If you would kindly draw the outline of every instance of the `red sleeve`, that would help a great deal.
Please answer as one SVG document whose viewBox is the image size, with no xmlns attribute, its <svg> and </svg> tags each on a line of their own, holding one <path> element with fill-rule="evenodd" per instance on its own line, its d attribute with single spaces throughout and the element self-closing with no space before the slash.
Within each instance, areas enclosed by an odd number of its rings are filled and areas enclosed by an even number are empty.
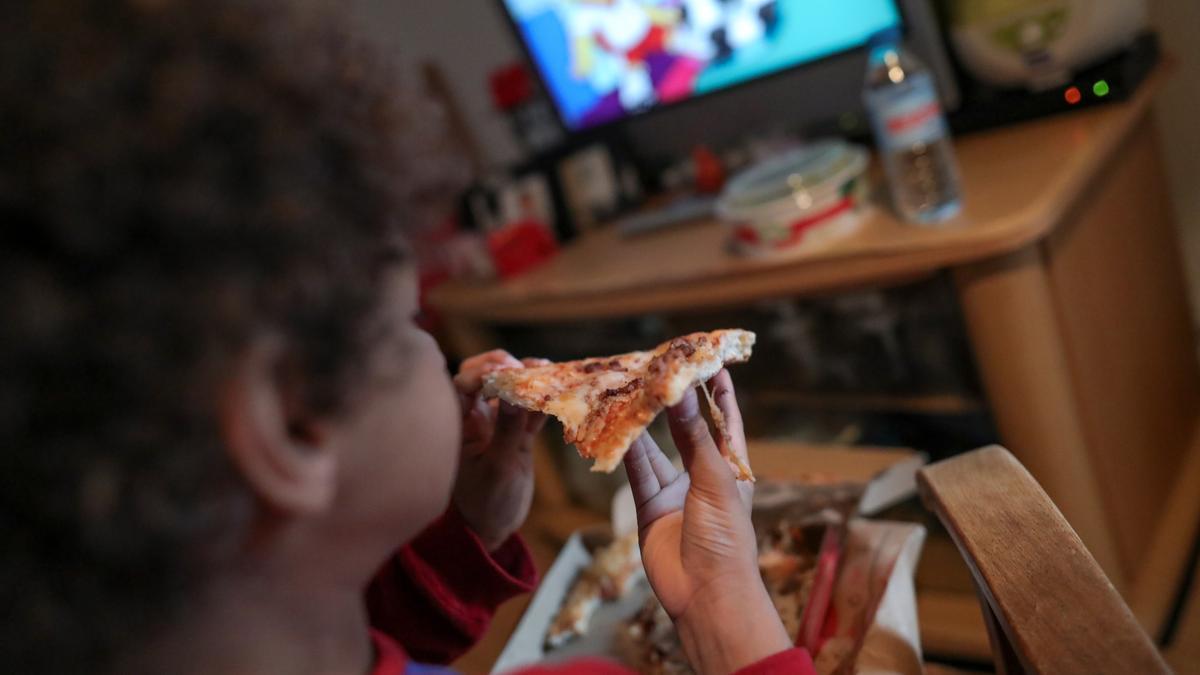
<svg viewBox="0 0 1200 675">
<path fill-rule="evenodd" d="M 473 646 L 486 630 L 497 607 L 508 599 L 531 590 L 537 583 L 537 573 L 528 549 L 518 536 L 512 537 L 490 554 L 452 506 L 444 515 L 388 560 L 367 589 L 366 601 L 372 627 L 393 638 L 416 660 L 428 663 L 448 663 Z"/>
<path fill-rule="evenodd" d="M 780 652 L 741 669 L 735 675 L 816 675 L 816 671 L 808 651 L 803 648 L 794 648 Z"/>
</svg>

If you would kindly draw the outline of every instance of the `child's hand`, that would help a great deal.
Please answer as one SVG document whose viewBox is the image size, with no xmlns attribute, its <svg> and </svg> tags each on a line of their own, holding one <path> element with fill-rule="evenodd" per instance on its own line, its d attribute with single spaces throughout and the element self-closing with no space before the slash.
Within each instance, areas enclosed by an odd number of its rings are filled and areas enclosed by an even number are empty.
<svg viewBox="0 0 1200 675">
<path fill-rule="evenodd" d="M 689 659 L 700 673 L 728 673 L 792 646 L 761 580 L 757 564 L 757 544 L 750 518 L 751 483 L 735 481 L 727 462 L 722 458 L 702 416 L 694 390 L 668 412 L 671 431 L 687 471 L 676 470 L 647 433 L 640 436 L 624 459 L 637 507 L 643 562 L 654 592 L 676 624 Z M 724 416 L 732 442 L 731 453 L 747 456 L 742 422 L 728 373 L 723 370 L 712 381 L 715 399 Z"/>
<path fill-rule="evenodd" d="M 463 405 L 463 430 L 462 453 L 453 499 L 460 513 L 490 551 L 497 548 L 522 525 L 528 514 L 532 499 L 533 485 L 531 447 L 532 439 L 545 423 L 545 416 L 523 410 L 502 402 L 484 400 L 479 396 L 483 375 L 500 369 L 517 368 L 542 363 L 532 360 L 522 363 L 504 351 L 497 350 L 466 359 L 454 379 Z"/>
</svg>

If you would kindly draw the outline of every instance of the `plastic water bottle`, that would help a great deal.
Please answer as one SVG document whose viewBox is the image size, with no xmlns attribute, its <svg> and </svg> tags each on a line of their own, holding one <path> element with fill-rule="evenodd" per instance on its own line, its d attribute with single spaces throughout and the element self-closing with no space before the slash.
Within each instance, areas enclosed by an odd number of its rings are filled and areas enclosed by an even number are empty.
<svg viewBox="0 0 1200 675">
<path fill-rule="evenodd" d="M 900 216 L 907 221 L 923 224 L 939 223 L 955 216 L 962 210 L 960 180 L 949 131 L 931 73 L 915 55 L 902 47 L 900 29 L 894 28 L 876 34 L 869 42 L 870 53 L 864 95 L 864 101 L 873 126 L 876 142 L 887 176 L 893 204 Z"/>
</svg>

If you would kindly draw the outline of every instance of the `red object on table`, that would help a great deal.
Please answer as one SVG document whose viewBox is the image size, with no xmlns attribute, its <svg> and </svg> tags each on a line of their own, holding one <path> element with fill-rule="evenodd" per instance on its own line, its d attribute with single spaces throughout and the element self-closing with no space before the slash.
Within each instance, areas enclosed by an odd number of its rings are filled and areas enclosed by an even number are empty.
<svg viewBox="0 0 1200 675">
<path fill-rule="evenodd" d="M 488 247 L 498 275 L 503 279 L 508 279 L 519 275 L 537 266 L 555 255 L 558 250 L 557 242 L 547 228 L 539 222 L 532 220 L 526 220 L 513 223 L 488 235 Z"/>
<path fill-rule="evenodd" d="M 802 240 L 808 231 L 824 223 L 833 218 L 853 209 L 856 202 L 850 197 L 845 197 L 817 214 L 794 221 L 790 226 L 790 235 L 785 239 L 775 243 L 773 247 L 781 249 L 797 243 Z M 754 228 L 745 224 L 737 225 L 734 231 L 734 237 L 738 240 L 747 244 L 758 245 L 762 243 L 760 236 Z"/>
<path fill-rule="evenodd" d="M 698 192 L 706 194 L 713 194 L 719 192 L 723 186 L 726 178 L 724 168 L 716 154 L 706 146 L 701 145 L 695 147 L 692 151 L 692 159 L 695 170 L 695 185 Z"/>
<path fill-rule="evenodd" d="M 507 112 L 532 98 L 534 94 L 533 83 L 528 70 L 523 64 L 518 63 L 492 71 L 489 77 L 489 81 L 493 102 L 498 110 Z"/>
</svg>

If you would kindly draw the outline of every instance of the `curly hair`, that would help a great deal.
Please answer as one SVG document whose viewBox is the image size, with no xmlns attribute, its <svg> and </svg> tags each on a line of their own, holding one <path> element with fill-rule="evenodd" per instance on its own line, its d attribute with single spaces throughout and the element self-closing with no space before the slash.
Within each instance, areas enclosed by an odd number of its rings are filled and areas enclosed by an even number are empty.
<svg viewBox="0 0 1200 675">
<path fill-rule="evenodd" d="M 397 231 L 405 173 L 395 134 L 401 119 L 389 77 L 349 43 L 326 13 L 310 17 L 267 0 L 19 0 L 0 17 L 0 446 L 0 601 L 4 609 L 0 661 L 18 672 L 102 671 L 127 640 L 170 618 L 203 574 L 201 551 L 246 524 L 251 499 L 222 452 L 214 408 L 219 378 L 256 335 L 281 337 L 308 406 L 315 412 L 335 414 L 348 405 L 349 384 L 362 375 L 381 296 L 379 277 L 403 257 Z"/>
</svg>

